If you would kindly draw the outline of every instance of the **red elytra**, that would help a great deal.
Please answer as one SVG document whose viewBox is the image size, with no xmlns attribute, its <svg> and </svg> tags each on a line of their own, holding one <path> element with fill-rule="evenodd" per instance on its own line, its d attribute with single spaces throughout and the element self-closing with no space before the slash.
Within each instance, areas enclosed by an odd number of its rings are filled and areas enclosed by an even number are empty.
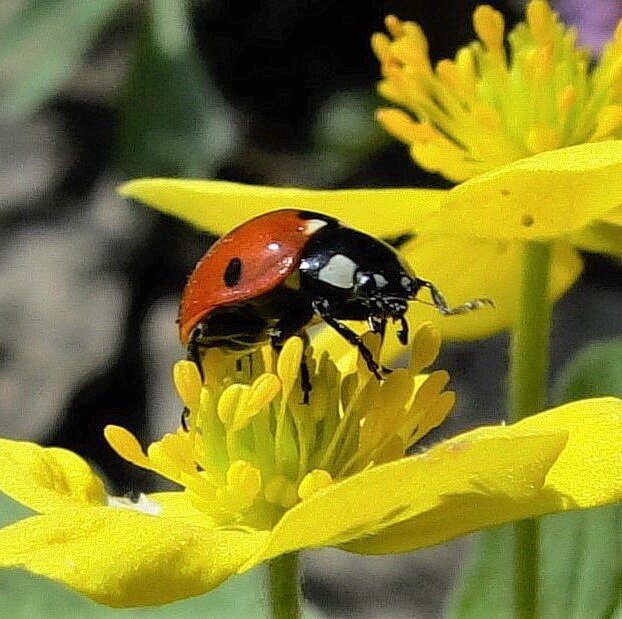
<svg viewBox="0 0 622 619">
<path fill-rule="evenodd" d="M 216 241 L 198 263 L 189 278 L 182 295 L 179 312 L 179 326 L 181 343 L 187 345 L 194 328 L 217 307 L 228 304 L 248 300 L 268 292 L 284 281 L 298 267 L 301 252 L 316 228 L 315 221 L 301 216 L 301 211 L 296 209 L 283 209 L 260 215 L 244 223 Z M 226 285 L 225 276 L 232 260 L 239 260 L 240 269 L 234 285 Z"/>
</svg>

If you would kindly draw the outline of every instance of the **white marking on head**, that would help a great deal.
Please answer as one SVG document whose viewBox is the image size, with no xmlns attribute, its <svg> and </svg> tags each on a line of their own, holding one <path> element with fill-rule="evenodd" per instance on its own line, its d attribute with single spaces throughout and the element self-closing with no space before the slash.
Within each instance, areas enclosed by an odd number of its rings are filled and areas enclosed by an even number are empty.
<svg viewBox="0 0 622 619">
<path fill-rule="evenodd" d="M 378 273 L 374 273 L 373 276 L 375 283 L 378 288 L 381 288 L 387 285 L 388 281 L 383 275 Z"/>
<path fill-rule="evenodd" d="M 303 234 L 306 236 L 312 236 L 316 232 L 323 227 L 327 225 L 326 221 L 318 219 L 310 219 L 305 222 L 304 226 L 304 230 Z"/>
<path fill-rule="evenodd" d="M 271 251 L 279 251 L 281 247 L 279 243 L 275 242 L 272 242 L 268 244 L 267 248 Z"/>
<path fill-rule="evenodd" d="M 348 289 L 353 287 L 354 283 L 354 275 L 357 269 L 357 264 L 345 255 L 341 254 L 335 254 L 319 272 L 318 275 L 319 280 L 339 288 Z"/>
</svg>

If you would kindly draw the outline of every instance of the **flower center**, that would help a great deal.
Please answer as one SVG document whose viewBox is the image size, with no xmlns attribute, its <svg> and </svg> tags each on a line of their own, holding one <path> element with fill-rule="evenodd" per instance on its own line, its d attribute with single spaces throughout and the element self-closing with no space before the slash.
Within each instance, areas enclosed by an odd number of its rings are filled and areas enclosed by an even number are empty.
<svg viewBox="0 0 622 619">
<path fill-rule="evenodd" d="M 417 24 L 387 17 L 386 24 L 391 38 L 377 32 L 372 39 L 373 48 L 381 64 L 383 78 L 379 85 L 380 93 L 415 116 L 416 120 L 403 110 L 379 109 L 378 119 L 390 133 L 410 146 L 411 155 L 419 165 L 455 181 L 460 181 L 538 152 L 586 142 L 622 137 L 622 26 L 618 25 L 614 37 L 605 48 L 598 64 L 592 67 L 588 50 L 576 45 L 576 29 L 564 26 L 545 0 L 530 0 L 526 12 L 526 21 L 517 25 L 504 41 L 504 20 L 500 13 L 488 6 L 479 6 L 472 14 L 477 40 L 459 50 L 453 60 L 443 59 L 432 68 L 425 36 Z"/>
<path fill-rule="evenodd" d="M 404 456 L 408 448 L 444 419 L 453 405 L 454 394 L 443 390 L 449 378 L 445 371 L 436 371 L 424 377 L 418 373 L 433 362 L 438 352 L 440 337 L 430 324 L 423 324 L 414 335 L 409 366 L 387 374 L 385 380 L 379 381 L 372 375 L 356 350 L 337 364 L 325 353 L 318 357 L 311 349 L 306 352 L 312 386 L 308 405 L 304 404 L 299 375 L 304 346 L 300 338 L 290 338 L 278 356 L 268 345 L 238 359 L 218 349 L 208 349 L 203 356 L 203 381 L 196 365 L 188 361 L 178 362 L 174 369 L 175 384 L 187 411 L 186 430 L 181 429 L 149 447 L 146 457 L 135 443 L 130 448 L 127 433 L 115 437 L 119 430 L 106 433 L 111 444 L 123 457 L 143 467 L 152 469 L 184 486 L 195 507 L 217 524 L 271 527 L 287 509 L 333 483 L 360 471 Z M 363 339 L 377 356 L 380 345 L 379 338 L 369 332 Z"/>
</svg>

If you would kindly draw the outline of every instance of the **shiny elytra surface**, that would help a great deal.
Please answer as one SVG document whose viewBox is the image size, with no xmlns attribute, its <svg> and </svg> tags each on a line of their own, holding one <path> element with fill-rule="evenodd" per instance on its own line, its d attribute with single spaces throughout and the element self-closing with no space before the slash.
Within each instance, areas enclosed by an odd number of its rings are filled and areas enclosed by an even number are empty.
<svg viewBox="0 0 622 619">
<path fill-rule="evenodd" d="M 180 337 L 183 344 L 187 343 L 193 328 L 215 308 L 232 303 L 245 301 L 266 293 L 285 280 L 299 265 L 301 253 L 308 239 L 318 227 L 321 215 L 315 220 L 295 209 L 283 209 L 264 214 L 247 221 L 215 242 L 197 264 L 189 278 L 182 295 L 179 313 Z M 240 262 L 239 277 L 232 286 L 227 284 L 225 274 L 230 263 L 237 258 Z"/>
</svg>

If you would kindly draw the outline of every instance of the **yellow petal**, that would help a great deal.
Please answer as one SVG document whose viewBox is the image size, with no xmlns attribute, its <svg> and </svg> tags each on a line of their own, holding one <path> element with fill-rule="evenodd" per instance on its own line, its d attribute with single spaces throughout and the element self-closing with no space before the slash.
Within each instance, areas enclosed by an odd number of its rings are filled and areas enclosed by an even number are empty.
<svg viewBox="0 0 622 619">
<path fill-rule="evenodd" d="M 76 454 L 67 450 L 58 448 L 45 448 L 33 443 L 0 439 L 0 489 L 14 499 L 38 512 L 47 513 L 91 505 L 101 505 L 105 504 L 106 494 L 102 481 L 96 476 L 88 464 Z"/>
<path fill-rule="evenodd" d="M 475 530 L 508 521 L 555 512 L 597 506 L 620 500 L 622 495 L 622 401 L 610 397 L 574 402 L 528 418 L 510 427 L 489 428 L 493 432 L 509 435 L 530 432 L 536 433 L 565 430 L 568 434 L 567 444 L 547 474 L 544 486 L 520 501 L 515 501 L 512 496 L 476 492 L 446 495 L 437 507 L 412 519 L 386 529 L 373 538 L 359 540 L 349 545 L 348 550 L 365 553 L 380 553 L 403 552 L 438 543 Z M 514 458 L 526 460 L 530 455 L 514 450 Z M 469 433 L 451 440 L 449 444 L 455 444 L 469 437 Z M 495 459 L 497 454 L 491 450 L 488 458 Z"/>
<path fill-rule="evenodd" d="M 606 222 L 612 224 L 619 226 L 622 226 L 622 206 L 618 206 L 602 216 L 601 219 Z"/>
<path fill-rule="evenodd" d="M 515 242 L 468 238 L 460 236 L 435 236 L 421 235 L 405 245 L 402 253 L 419 277 L 433 282 L 442 292 L 450 305 L 457 305 L 474 298 L 484 297 L 493 299 L 495 308 L 485 308 L 458 316 L 443 316 L 434 308 L 415 302 L 410 304 L 408 316 L 412 325 L 429 320 L 439 329 L 444 340 L 473 340 L 490 335 L 512 326 L 516 317 L 521 269 L 521 245 Z M 582 263 L 578 254 L 569 244 L 560 242 L 554 245 L 551 258 L 550 299 L 554 301 L 561 297 L 581 274 Z M 387 344 L 393 343 L 393 351 L 398 355 L 400 348 L 395 343 L 395 338 L 387 338 Z M 432 300 L 423 290 L 418 297 L 426 302 Z"/>
<path fill-rule="evenodd" d="M 160 510 L 160 515 L 165 518 L 169 518 L 173 519 L 184 526 L 189 525 L 194 525 L 212 529 L 216 527 L 216 522 L 202 511 L 196 508 L 192 497 L 192 493 L 187 491 L 176 491 L 158 492 L 147 495 L 148 500 L 158 505 Z"/>
<path fill-rule="evenodd" d="M 482 309 L 458 316 L 442 316 L 436 309 L 417 302 L 411 302 L 407 315 L 411 329 L 423 322 L 431 322 L 441 333 L 444 340 L 472 340 L 489 336 L 512 326 L 516 315 L 521 264 L 521 248 L 519 243 L 453 236 L 421 235 L 404 245 L 402 253 L 417 275 L 434 283 L 442 292 L 450 304 L 456 305 L 477 297 L 487 297 L 494 300 L 495 307 Z M 554 245 L 551 262 L 550 295 L 551 302 L 560 298 L 580 275 L 582 264 L 578 253 L 567 243 L 558 242 Z M 353 354 L 351 345 L 329 328 L 324 328 L 311 340 L 317 355 L 327 349 L 334 358 L 347 359 L 346 355 Z M 394 326 L 388 326 L 383 348 L 383 359 L 387 364 L 407 350 L 396 339 Z M 367 329 L 366 323 L 346 323 L 359 333 Z M 430 303 L 427 291 L 422 290 L 417 298 Z"/>
<path fill-rule="evenodd" d="M 50 515 L 27 518 L 0 531 L 0 565 L 7 567 L 18 566 L 60 582 L 100 603 L 115 607 L 139 606 L 163 604 L 209 591 L 232 575 L 265 538 L 266 533 L 260 532 L 209 530 L 186 523 L 127 510 L 100 507 L 79 509 Z"/>
<path fill-rule="evenodd" d="M 545 431 L 562 426 L 569 432 L 569 440 L 564 450 L 547 475 L 546 486 L 565 496 L 567 509 L 589 507 L 614 502 L 622 497 L 622 401 L 615 398 L 595 398 L 571 403 L 525 419 L 515 425 L 518 431 Z"/>
<path fill-rule="evenodd" d="M 320 212 L 337 217 L 349 225 L 377 236 L 391 236 L 410 231 L 427 215 L 438 208 L 447 192 L 442 190 L 414 189 L 365 189 L 319 190 L 257 186 L 221 181 L 151 178 L 129 181 L 120 187 L 119 192 L 122 196 L 135 199 L 192 224 L 198 228 L 220 234 L 224 233 L 248 219 L 263 212 L 284 208 L 298 208 Z"/>
<path fill-rule="evenodd" d="M 364 538 L 390 525 L 443 506 L 447 496 L 503 497 L 503 500 L 518 503 L 539 492 L 547 473 L 566 443 L 566 431 L 560 429 L 544 432 L 519 432 L 500 427 L 478 429 L 451 442 L 441 444 L 422 454 L 369 469 L 319 491 L 287 512 L 275 527 L 265 547 L 246 564 L 242 570 L 274 556 L 305 547 L 341 544 L 353 539 Z M 465 521 L 458 511 L 453 510 L 446 516 L 456 522 L 451 526 L 458 527 Z M 447 526 L 446 521 L 439 521 L 436 534 L 441 538 Z M 495 511 L 486 514 L 491 521 L 495 520 Z"/>
<path fill-rule="evenodd" d="M 600 221 L 585 227 L 568 237 L 569 242 L 583 250 L 596 253 L 603 253 L 622 258 L 622 225 L 616 225 L 606 222 Z"/>
<path fill-rule="evenodd" d="M 607 141 L 580 145 L 541 153 L 509 164 L 471 179 L 452 189 L 439 211 L 434 214 L 420 230 L 436 231 L 454 234 L 458 231 L 462 234 L 498 239 L 542 239 L 565 235 L 580 228 L 601 217 L 622 203 L 622 141 Z"/>
</svg>

